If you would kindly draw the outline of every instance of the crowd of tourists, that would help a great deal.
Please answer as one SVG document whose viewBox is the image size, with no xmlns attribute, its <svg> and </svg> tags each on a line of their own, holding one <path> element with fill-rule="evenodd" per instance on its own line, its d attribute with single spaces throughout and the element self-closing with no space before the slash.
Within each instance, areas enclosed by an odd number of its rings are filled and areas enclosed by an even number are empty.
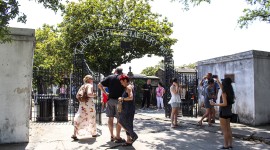
<svg viewBox="0 0 270 150">
<path fill-rule="evenodd" d="M 212 123 L 215 123 L 215 117 L 216 111 L 214 106 L 218 106 L 219 108 L 219 117 L 221 129 L 224 137 L 224 145 L 219 149 L 229 149 L 233 148 L 232 145 L 232 132 L 230 124 L 230 120 L 233 114 L 232 111 L 232 105 L 234 102 L 235 96 L 234 91 L 232 86 L 232 82 L 231 78 L 226 77 L 220 81 L 217 75 L 212 75 L 212 73 L 209 73 L 205 76 L 204 76 L 200 83 L 200 85 L 202 88 L 202 93 L 204 102 L 203 105 L 206 109 L 206 111 L 198 123 L 199 126 L 202 126 L 203 118 L 208 118 L 204 121 L 208 122 L 208 126 L 212 126 Z M 217 103 L 217 99 L 219 99 L 219 103 Z"/>
<path fill-rule="evenodd" d="M 138 136 L 134 131 L 133 123 L 135 112 L 134 89 L 134 85 L 130 82 L 130 78 L 122 73 L 123 69 L 119 67 L 115 69 L 114 74 L 107 77 L 97 85 L 103 94 L 103 101 L 102 110 L 105 111 L 108 118 L 108 126 L 110 133 L 110 141 L 117 143 L 123 143 L 122 146 L 130 146 L 137 140 Z M 198 123 L 199 127 L 203 125 L 203 119 L 207 118 L 208 125 L 212 127 L 212 123 L 215 123 L 215 110 L 214 106 L 219 106 L 219 118 L 221 127 L 224 137 L 224 144 L 220 149 L 227 149 L 232 148 L 232 133 L 230 125 L 230 119 L 232 115 L 232 105 L 234 102 L 234 92 L 232 86 L 232 80 L 229 78 L 219 80 L 218 76 L 209 73 L 201 80 L 200 84 L 204 101 L 203 105 L 207 110 Z M 78 91 L 76 97 L 80 102 L 78 111 L 75 116 L 74 121 L 74 132 L 71 138 L 78 140 L 77 136 L 90 135 L 93 137 L 99 136 L 96 125 L 96 116 L 95 105 L 92 99 L 97 96 L 93 91 L 93 78 L 91 75 L 87 75 L 83 79 L 84 83 Z M 170 92 L 171 98 L 168 103 L 171 107 L 171 128 L 179 127 L 178 118 L 179 110 L 181 107 L 181 99 L 183 91 L 182 87 L 175 77 L 171 81 Z M 150 105 L 150 98 L 152 91 L 151 81 L 149 78 L 142 87 L 143 95 L 141 109 L 145 109 L 145 102 L 148 109 Z M 163 96 L 166 90 L 162 87 L 162 83 L 159 82 L 157 87 L 155 90 L 158 109 L 164 109 Z M 121 138 L 120 134 L 122 127 L 126 132 L 126 139 Z M 116 129 L 116 133 L 114 133 L 114 118 L 117 118 Z M 216 103 L 218 96 L 220 96 L 220 103 Z"/>
<path fill-rule="evenodd" d="M 120 68 L 116 68 L 114 74 L 107 77 L 97 85 L 103 94 L 103 103 L 105 98 L 106 98 L 105 102 L 107 103 L 103 105 L 103 111 L 106 106 L 106 114 L 108 118 L 108 126 L 110 133 L 110 141 L 114 141 L 116 143 L 123 143 L 122 146 L 130 146 L 137 140 L 138 136 L 134 131 L 133 127 L 133 123 L 135 111 L 135 105 L 134 100 L 133 87 L 128 76 L 122 73 L 122 68 L 118 67 Z M 74 121 L 74 132 L 71 138 L 78 140 L 77 136 L 92 135 L 93 138 L 99 136 L 97 132 L 96 123 L 96 113 L 95 106 L 93 102 L 93 98 L 96 97 L 96 93 L 93 92 L 93 77 L 90 75 L 86 75 L 83 80 L 84 84 L 80 88 L 77 93 L 76 97 L 80 102 L 78 111 L 75 116 Z M 120 137 L 121 127 L 126 131 L 126 140 Z M 117 118 L 116 132 L 114 135 L 114 118 Z"/>
</svg>

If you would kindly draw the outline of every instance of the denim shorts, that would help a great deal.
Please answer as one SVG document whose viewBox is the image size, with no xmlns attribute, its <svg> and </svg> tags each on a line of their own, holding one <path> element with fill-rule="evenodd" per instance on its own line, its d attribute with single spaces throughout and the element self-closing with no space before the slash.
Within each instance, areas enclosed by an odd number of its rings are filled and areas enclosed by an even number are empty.
<svg viewBox="0 0 270 150">
<path fill-rule="evenodd" d="M 171 107 L 174 108 L 179 108 L 180 107 L 180 103 L 174 102 L 172 104 L 171 102 Z"/>
</svg>

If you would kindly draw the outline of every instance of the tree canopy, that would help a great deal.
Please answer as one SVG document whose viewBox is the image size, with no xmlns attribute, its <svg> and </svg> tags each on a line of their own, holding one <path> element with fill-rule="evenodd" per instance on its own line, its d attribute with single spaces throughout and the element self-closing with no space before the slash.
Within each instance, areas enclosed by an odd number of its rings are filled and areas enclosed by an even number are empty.
<svg viewBox="0 0 270 150">
<path fill-rule="evenodd" d="M 0 43 L 2 43 L 10 40 L 8 36 L 7 36 L 9 32 L 8 28 L 9 26 L 9 22 L 17 17 L 17 21 L 20 22 L 25 23 L 27 20 L 27 16 L 22 12 L 20 12 L 19 7 L 20 5 L 18 0 L 0 0 Z M 63 0 L 34 0 L 38 3 L 44 4 L 42 5 L 46 8 L 52 9 L 55 12 L 60 9 L 62 10 L 64 9 L 64 5 L 60 2 Z"/>
<path fill-rule="evenodd" d="M 169 37 L 173 32 L 171 28 L 173 23 L 168 22 L 168 18 L 161 18 L 161 15 L 156 13 L 152 13 L 148 0 L 121 0 L 117 1 L 113 0 L 86 0 L 84 1 L 79 1 L 78 3 L 72 2 L 67 5 L 64 14 L 63 21 L 60 25 L 61 36 L 63 39 L 65 50 L 73 53 L 74 49 L 80 40 L 99 29 L 106 29 L 110 28 L 119 29 L 131 29 L 143 33 L 147 33 L 159 41 L 156 45 L 150 45 L 147 41 L 137 38 L 132 38 L 121 36 L 111 36 L 99 38 L 88 44 L 84 52 L 88 63 L 91 69 L 98 71 L 106 75 L 110 74 L 112 69 L 128 62 L 135 58 L 140 58 L 146 54 L 153 54 L 159 56 L 164 56 L 164 52 L 159 50 L 159 46 L 166 46 L 166 53 L 172 54 L 172 49 L 169 48 L 177 41 Z M 129 43 L 127 48 L 121 47 L 121 42 Z"/>
<path fill-rule="evenodd" d="M 156 67 L 146 67 L 146 68 L 142 70 L 141 74 L 144 74 L 148 76 L 155 76 L 156 72 L 158 71 L 158 67 L 154 66 Z"/>
<path fill-rule="evenodd" d="M 179 68 L 185 68 L 196 69 L 197 64 L 195 63 L 190 63 L 188 64 L 184 64 L 177 67 Z"/>
<path fill-rule="evenodd" d="M 34 55 L 34 68 L 52 69 L 55 70 L 64 69 L 69 70 L 71 69 L 72 61 L 72 54 L 67 51 L 64 50 L 63 45 L 64 44 L 63 40 L 60 36 L 61 33 L 60 33 L 58 29 L 52 26 L 44 24 L 43 27 L 36 30 L 36 47 Z"/>
<path fill-rule="evenodd" d="M 248 27 L 249 24 L 256 20 L 262 21 L 265 22 L 270 23 L 270 0 L 245 0 L 251 7 L 243 10 L 244 15 L 239 18 L 238 21 L 240 28 L 247 27 Z M 193 6 L 197 6 L 201 4 L 203 2 L 211 3 L 211 0 L 170 0 L 173 1 L 177 1 L 185 5 L 184 6 L 184 7 L 187 11 L 190 7 L 190 4 L 193 4 Z"/>
<path fill-rule="evenodd" d="M 144 74 L 148 76 L 155 76 L 157 71 L 159 70 L 157 69 L 161 69 L 159 68 L 164 69 L 164 65 L 163 61 L 160 61 L 158 64 L 153 67 L 152 66 L 150 67 L 146 67 L 146 68 L 142 70 L 141 74 Z"/>
</svg>

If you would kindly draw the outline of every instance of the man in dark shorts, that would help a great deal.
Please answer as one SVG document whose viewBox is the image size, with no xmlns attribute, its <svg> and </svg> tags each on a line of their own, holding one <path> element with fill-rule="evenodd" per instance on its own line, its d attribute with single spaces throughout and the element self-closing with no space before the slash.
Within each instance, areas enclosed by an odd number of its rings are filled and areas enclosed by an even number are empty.
<svg viewBox="0 0 270 150">
<path fill-rule="evenodd" d="M 98 84 L 99 89 L 104 93 L 106 93 L 108 96 L 108 100 L 107 104 L 106 113 L 107 117 L 109 117 L 108 122 L 108 126 L 110 131 L 111 137 L 111 141 L 115 141 L 117 143 L 125 142 L 125 140 L 120 137 L 121 126 L 118 124 L 118 114 L 117 110 L 118 98 L 121 97 L 124 91 L 124 87 L 122 86 L 120 82 L 119 77 L 122 73 L 123 69 L 119 67 L 117 67 L 113 75 L 110 75 Z M 117 118 L 116 133 L 116 137 L 114 136 L 113 131 L 113 125 L 114 117 L 116 117 Z M 109 93 L 106 92 L 103 87 L 105 87 L 103 86 L 108 87 L 109 91 Z"/>
</svg>

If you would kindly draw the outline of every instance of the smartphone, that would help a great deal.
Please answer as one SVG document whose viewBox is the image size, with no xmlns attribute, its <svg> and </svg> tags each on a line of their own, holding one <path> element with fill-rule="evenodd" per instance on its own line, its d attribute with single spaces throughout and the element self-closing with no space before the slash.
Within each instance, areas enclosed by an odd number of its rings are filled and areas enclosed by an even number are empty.
<svg viewBox="0 0 270 150">
<path fill-rule="evenodd" d="M 217 75 L 213 75 L 212 78 L 217 78 L 219 76 Z"/>
</svg>

